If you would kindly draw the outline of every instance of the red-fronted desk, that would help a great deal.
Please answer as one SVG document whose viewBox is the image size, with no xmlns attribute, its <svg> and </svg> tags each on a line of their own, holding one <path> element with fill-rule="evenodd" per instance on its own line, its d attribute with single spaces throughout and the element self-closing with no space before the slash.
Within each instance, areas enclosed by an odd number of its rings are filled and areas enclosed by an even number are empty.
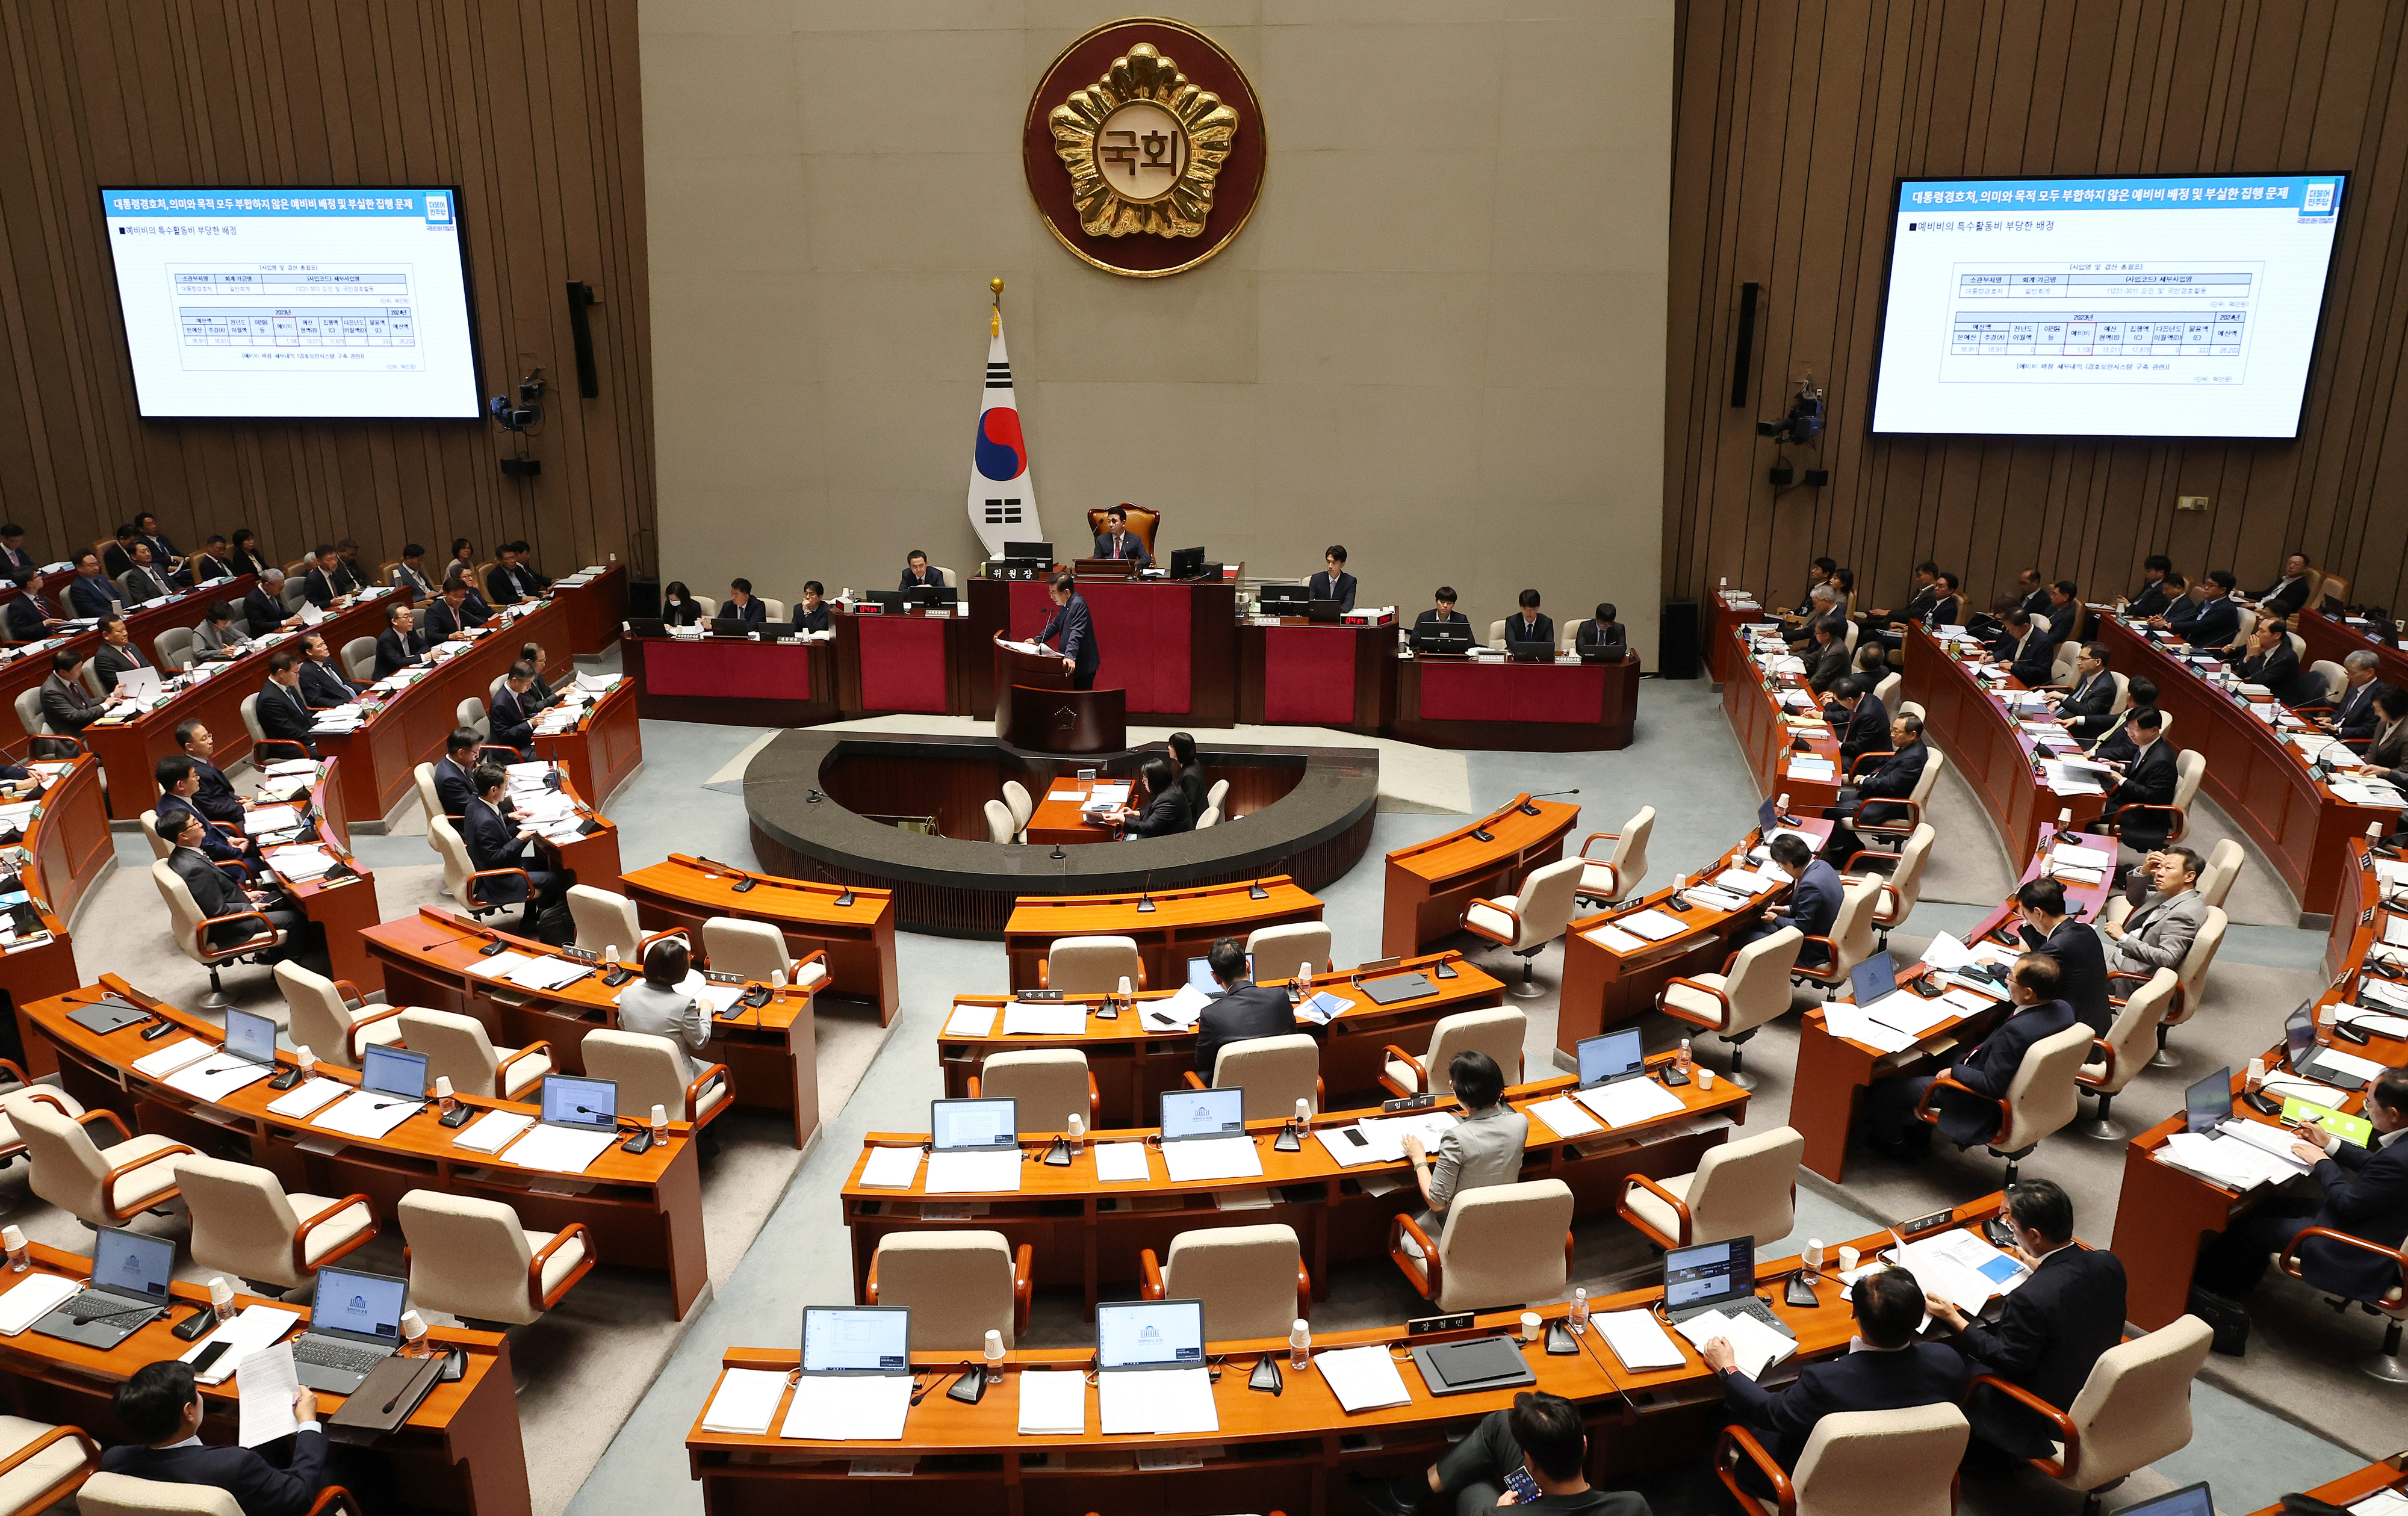
<svg viewBox="0 0 2408 1516">
<path fill-rule="evenodd" d="M 816 724 L 839 719 L 833 643 L 795 641 L 762 643 L 743 639 L 707 637 L 699 639 L 628 635 L 622 639 L 622 665 L 637 688 L 637 713 L 646 719 L 782 727 Z"/>
<path fill-rule="evenodd" d="M 1398 636 L 1395 625 L 1350 626 L 1283 618 L 1269 625 L 1265 618 L 1252 618 L 1239 629 L 1240 685 L 1237 718 L 1242 723 L 1312 725 L 1372 735 L 1385 731 L 1397 720 Z"/>
<path fill-rule="evenodd" d="M 832 607 L 838 706 L 848 716 L 898 712 L 990 715 L 992 705 L 977 709 L 971 703 L 970 665 L 987 659 L 986 647 L 973 642 L 968 619 L 942 612 L 868 613 Z"/>
<path fill-rule="evenodd" d="M 1129 716 L 1156 715 L 1193 726 L 1229 726 L 1237 718 L 1237 641 L 1234 628 L 1235 585 L 1226 580 L 1207 582 L 1087 579 L 1079 580 L 1079 593 L 1088 604 L 1100 659 L 1095 687 L 1124 689 Z M 998 632 L 1014 640 L 1033 639 L 1055 610 L 1046 581 L 972 579 L 967 588 L 968 632 L 982 650 Z M 995 710 L 992 661 L 982 657 L 971 660 L 968 711 L 982 716 Z"/>
<path fill-rule="evenodd" d="M 1401 654 L 1396 662 L 1397 699 L 1391 735 L 1398 739 L 1448 749 L 1570 751 L 1627 748 L 1634 735 L 1640 665 L 1635 657 L 1610 663 L 1583 663 L 1572 659 L 1548 664 L 1499 662 L 1454 657 L 1422 657 Z"/>
</svg>

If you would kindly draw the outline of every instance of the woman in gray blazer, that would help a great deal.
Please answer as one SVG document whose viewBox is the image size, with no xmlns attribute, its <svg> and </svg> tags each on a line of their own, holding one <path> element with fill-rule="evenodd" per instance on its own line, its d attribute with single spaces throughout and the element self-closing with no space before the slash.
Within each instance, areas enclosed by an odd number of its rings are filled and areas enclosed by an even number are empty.
<svg viewBox="0 0 2408 1516">
<path fill-rule="evenodd" d="M 1415 1136 L 1407 1135 L 1402 1144 L 1427 1209 L 1413 1219 L 1425 1234 L 1437 1242 L 1452 1201 L 1467 1190 L 1517 1181 L 1526 1143 L 1527 1118 L 1500 1102 L 1506 1078 L 1494 1059 L 1477 1051 L 1457 1054 L 1449 1064 L 1449 1080 L 1466 1114 L 1443 1135 L 1434 1162 Z M 1411 1237 L 1403 1239 L 1408 1251 L 1419 1253 Z"/>
<path fill-rule="evenodd" d="M 664 1037 L 680 1046 L 688 1081 L 699 1076 L 705 1065 L 695 1057 L 707 1046 L 710 1034 L 709 1018 L 692 994 L 679 988 L 690 970 L 689 952 L 684 941 L 672 937 L 656 940 L 645 953 L 642 979 L 627 986 L 618 996 L 619 1031 Z"/>
</svg>

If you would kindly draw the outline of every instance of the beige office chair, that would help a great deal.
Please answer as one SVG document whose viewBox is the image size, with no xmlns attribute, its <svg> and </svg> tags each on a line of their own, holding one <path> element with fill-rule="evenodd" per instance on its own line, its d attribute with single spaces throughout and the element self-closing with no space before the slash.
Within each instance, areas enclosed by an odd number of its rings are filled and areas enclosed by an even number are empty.
<svg viewBox="0 0 2408 1516">
<path fill-rule="evenodd" d="M 2032 1466 L 2063 1486 L 2085 1494 L 2084 1516 L 2099 1516 L 2101 1495 L 2136 1471 L 2182 1451 L 2191 1440 L 2190 1384 L 2208 1353 L 2214 1334 L 2201 1319 L 2186 1314 L 2157 1331 L 2115 1345 L 2099 1357 L 2072 1405 L 2061 1410 L 2022 1387 L 1990 1375 L 1976 1376 L 1971 1384 L 2002 1395 L 2052 1423 L 2052 1456 L 2030 1459 Z"/>
<path fill-rule="evenodd" d="M 371 636 L 360 636 L 347 640 L 339 651 L 339 658 L 354 681 L 365 684 L 373 681 L 378 639 Z"/>
<path fill-rule="evenodd" d="M 1871 920 L 1881 949 L 1887 949 L 1889 934 L 1903 924 L 1919 900 L 1921 884 L 1937 832 L 1929 822 L 1918 822 L 1908 836 L 1905 845 L 1895 854 L 1861 851 L 1847 862 L 1851 869 L 1862 859 L 1892 863 L 1890 875 L 1879 882 L 1878 896 Z"/>
<path fill-rule="evenodd" d="M 441 802 L 434 782 L 434 765 L 430 763 L 420 763 L 411 769 L 413 788 L 421 803 L 423 813 L 429 818 L 443 814 Z"/>
<path fill-rule="evenodd" d="M 988 1230 L 891 1233 L 878 1241 L 864 1287 L 865 1304 L 906 1307 L 911 1310 L 911 1338 L 932 1352 L 973 1352 L 982 1347 L 985 1331 L 997 1331 L 1008 1350 L 1026 1328 L 1031 1303 L 1033 1247 L 1025 1243 L 1014 1252 L 1003 1233 Z"/>
<path fill-rule="evenodd" d="M 1519 998 L 1538 998 L 1542 993 L 1533 980 L 1536 955 L 1566 931 L 1575 908 L 1575 895 L 1587 864 L 1577 856 L 1545 865 L 1527 874 L 1518 893 L 1491 899 L 1476 898 L 1469 904 L 1463 922 L 1466 929 L 1524 958 L 1525 973 L 1510 993 Z"/>
<path fill-rule="evenodd" d="M 456 704 L 454 713 L 454 726 L 472 728 L 481 739 L 490 736 L 489 705 L 471 696 L 462 699 Z"/>
<path fill-rule="evenodd" d="M 1647 849 L 1657 812 L 1652 806 L 1642 808 L 1626 822 L 1620 832 L 1591 834 L 1583 843 L 1579 856 L 1584 865 L 1575 894 L 1580 898 L 1612 906 L 1636 894 L 1648 871 Z M 1605 839 L 1614 843 L 1608 855 L 1600 860 L 1593 851 L 1597 843 Z"/>
<path fill-rule="evenodd" d="M 2054 653 L 2050 684 L 2057 687 L 2070 687 L 2079 675 L 2078 665 L 2082 644 L 2074 637 L 2069 636 L 2057 643 Z"/>
<path fill-rule="evenodd" d="M 1914 788 L 1903 801 L 1884 797 L 1873 803 L 1888 807 L 1906 806 L 1906 815 L 1876 823 L 1856 820 L 1849 824 L 1859 839 L 1901 849 L 1915 826 L 1923 822 L 1939 779 L 1947 770 L 1948 757 L 1926 738 L 1927 758 Z"/>
<path fill-rule="evenodd" d="M 2221 908 L 2211 907 L 2201 926 L 2176 971 L 2178 984 L 2172 1006 L 2160 1017 L 2157 1025 L 2157 1048 L 2148 1066 L 2164 1068 L 2180 1067 L 2180 1060 L 2168 1046 L 2171 1030 L 2195 1017 L 2203 1002 L 2205 979 L 2229 926 L 2229 917 Z"/>
<path fill-rule="evenodd" d="M 689 1078 L 687 1054 L 681 1044 L 666 1036 L 606 1029 L 588 1030 L 579 1048 L 585 1076 L 617 1081 L 619 1108 L 635 1117 L 646 1117 L 656 1105 L 673 1121 L 683 1121 L 698 1131 L 728 1110 L 733 1082 L 724 1065 L 710 1064 Z"/>
<path fill-rule="evenodd" d="M 48 1423 L 12 1415 L 0 1415 L 0 1516 L 36 1516 L 79 1489 L 96 1470 L 101 1450 L 80 1427 Z M 101 1507 L 79 1503 L 79 1510 L 97 1513 Z M 207 1487 L 232 1504 L 232 1497 L 211 1487 Z"/>
<path fill-rule="evenodd" d="M 2226 837 L 2218 841 L 2206 858 L 2195 884 L 2206 905 L 2212 908 L 2222 908 L 2245 861 L 2244 850 L 2236 839 Z"/>
<path fill-rule="evenodd" d="M 2374 1354 L 2358 1362 L 2360 1371 L 2371 1377 L 2396 1385 L 2408 1383 L 2408 1361 L 2402 1357 L 2403 1329 L 2408 1329 L 2408 1247 L 2396 1248 L 2331 1228 L 2310 1225 L 2294 1236 L 2275 1260 L 2285 1274 L 2307 1283 L 2299 1251 L 2312 1240 L 2321 1240 L 2335 1246 L 2373 1255 L 2395 1271 L 2392 1282 L 2375 1298 L 2356 1300 L 2363 1311 L 2385 1319 L 2386 1325 L 2383 1347 Z M 2344 1310 L 2351 1297 L 2329 1298 L 2326 1303 Z"/>
<path fill-rule="evenodd" d="M 797 988 L 814 990 L 828 978 L 824 951 L 815 951 L 798 962 L 790 956 L 781 932 L 770 923 L 731 917 L 707 918 L 702 928 L 704 953 L 712 971 L 739 974 L 749 980 L 767 982 L 773 974 Z"/>
<path fill-rule="evenodd" d="M 2158 1022 L 2174 1001 L 2179 981 L 2173 969 L 2160 967 L 2146 979 L 2130 997 L 2121 1002 L 2105 1037 L 2092 1041 L 2093 1059 L 2086 1062 L 2076 1074 L 2077 1085 L 2098 1098 L 2094 1119 L 2080 1127 L 2082 1134 L 2100 1140 L 2124 1141 L 2129 1133 L 2108 1116 L 2114 1100 L 2148 1065 Z"/>
<path fill-rule="evenodd" d="M 288 1029 L 294 1046 L 309 1048 L 314 1058 L 346 1069 L 359 1069 L 366 1047 L 401 1044 L 400 1008 L 385 1006 L 383 991 L 364 996 L 351 981 L 330 980 L 289 959 L 275 965 L 276 981 L 288 1008 Z"/>
<path fill-rule="evenodd" d="M 1454 1098 L 1450 1071 L 1452 1061 L 1459 1054 L 1475 1051 L 1488 1055 L 1503 1072 L 1508 1088 L 1524 1082 L 1524 1045 L 1527 1028 L 1527 1016 L 1508 1007 L 1452 1013 L 1440 1019 L 1433 1026 L 1424 1055 L 1418 1058 L 1394 1044 L 1386 1046 L 1379 1082 L 1395 1098 L 1431 1093 L 1444 1101 Z"/>
<path fill-rule="evenodd" d="M 170 857 L 173 850 L 172 845 L 158 833 L 156 811 L 146 809 L 138 814 L 137 823 L 155 861 L 165 861 Z M 204 824 L 211 824 L 205 820 Z"/>
<path fill-rule="evenodd" d="M 428 834 L 444 864 L 444 887 L 460 909 L 478 920 L 508 908 L 512 903 L 490 901 L 483 897 L 483 881 L 497 879 L 513 879 L 533 893 L 526 870 L 512 866 L 481 871 L 476 870 L 461 835 L 446 817 L 432 814 L 428 819 Z"/>
<path fill-rule="evenodd" d="M 1230 781 L 1226 779 L 1213 780 L 1207 788 L 1205 802 L 1208 808 L 1226 809 L 1226 802 L 1230 786 Z"/>
<path fill-rule="evenodd" d="M 523 1048 L 497 1048 L 490 1039 L 483 1024 L 473 1017 L 413 1007 L 404 1008 L 397 1017 L 405 1047 L 428 1058 L 427 1078 L 448 1077 L 456 1094 L 515 1101 L 530 1094 L 553 1065 L 548 1041 L 537 1041 Z"/>
<path fill-rule="evenodd" d="M 284 945 L 285 933 L 269 925 L 266 916 L 251 909 L 214 918 L 204 917 L 186 882 L 166 861 L 159 860 L 150 865 L 152 880 L 171 915 L 171 934 L 179 951 L 208 970 L 210 989 L 197 1003 L 202 1008 L 223 1009 L 231 1004 L 224 994 L 220 973 L 222 965 L 263 954 Z M 225 946 L 213 946 L 209 940 L 209 928 L 220 923 L 249 923 L 251 935 Z"/>
<path fill-rule="evenodd" d="M 1713 1032 L 1729 1045 L 1731 1059 L 1728 1080 L 1744 1089 L 1755 1089 L 1757 1080 L 1742 1071 L 1743 1045 L 1766 1023 L 1786 1013 L 1792 1007 L 1792 979 L 1805 937 L 1796 927 L 1784 927 L 1732 953 L 1724 972 L 1670 978 L 1656 994 L 1656 1008 L 1669 1016 Z"/>
<path fill-rule="evenodd" d="M 720 602 L 717 598 L 695 594 L 692 598 L 698 608 L 702 621 L 715 620 Z"/>
<path fill-rule="evenodd" d="M 1099 1094 L 1085 1054 L 1077 1049 L 1033 1049 L 989 1054 L 968 1082 L 969 1098 L 1010 1098 L 1015 1101 L 1015 1128 L 1022 1136 L 1067 1133 L 1068 1116 L 1077 1114 L 1090 1132 L 1097 1126 Z"/>
<path fill-rule="evenodd" d="M 1872 921 L 1884 881 L 1872 876 L 1850 876 L 1843 882 L 1842 903 L 1828 937 L 1805 937 L 1802 941 L 1822 944 L 1827 960 L 1819 965 L 1799 965 L 1791 971 L 1793 980 L 1821 987 L 1828 1001 L 1839 987 L 1848 985 L 1854 965 L 1876 951 Z"/>
<path fill-rule="evenodd" d="M 473 1329 L 494 1331 L 532 1323 L 554 1307 L 598 1262 L 592 1236 L 584 1223 L 572 1222 L 557 1233 L 527 1232 L 511 1208 L 497 1201 L 420 1189 L 407 1192 L 396 1205 L 396 1220 L 407 1239 L 408 1297 L 415 1308 L 447 1312 Z"/>
<path fill-rule="evenodd" d="M 1199 1299 L 1212 1341 L 1236 1341 L 1287 1337 L 1295 1320 L 1310 1319 L 1311 1283 L 1295 1230 L 1282 1223 L 1182 1232 L 1172 1238 L 1166 1262 L 1159 1262 L 1151 1247 L 1141 1251 L 1141 1299 Z"/>
<path fill-rule="evenodd" d="M 2243 607 L 2237 608 L 2239 623 L 2237 635 L 2228 647 L 2241 647 L 2253 635 L 2259 618 L 2258 612 L 2253 608 Z"/>
<path fill-rule="evenodd" d="M 1414 1289 L 1441 1313 L 1551 1302 L 1566 1290 L 1572 1247 L 1573 1194 L 1563 1180 L 1551 1178 L 1480 1188 L 1457 1194 L 1446 1212 L 1440 1236 L 1434 1244 L 1405 1211 L 1391 1218 L 1389 1255 Z M 1409 1237 L 1421 1251 L 1416 1257 L 1403 1246 Z"/>
<path fill-rule="evenodd" d="M 2048 1136 L 2070 1123 L 2078 1111 L 2076 1078 L 2094 1039 L 2089 1025 L 2079 1023 L 2029 1046 L 2004 1096 L 1995 1100 L 2001 1115 L 2000 1129 L 1983 1144 L 1991 1154 L 2007 1160 L 2004 1186 L 2011 1187 L 2017 1181 L 2020 1162 Z M 1934 1092 L 1948 1087 L 1975 1101 L 1989 1100 L 1943 1072 L 1937 1077 L 1915 1109 L 1917 1119 L 1936 1123 L 1937 1114 L 1931 1104 Z"/>
<path fill-rule="evenodd" d="M 1744 1426 L 1726 1426 L 1715 1452 L 1716 1471 L 1741 1510 L 1751 1516 L 1852 1516 L 1877 1510 L 1884 1516 L 1955 1516 L 1956 1470 L 1970 1438 L 1970 1424 L 1958 1407 L 1943 1402 L 1900 1409 L 1828 1413 L 1817 1422 L 1792 1472 L 1784 1472 Z M 1750 1460 L 1775 1493 L 1770 1505 L 1744 1490 L 1735 1471 L 1739 1457 Z"/>
<path fill-rule="evenodd" d="M 1327 972 L 1334 968 L 1332 930 L 1324 922 L 1312 922 L 1291 923 L 1256 929 L 1248 935 L 1243 948 L 1254 965 L 1252 972 L 1256 982 L 1292 979 L 1300 965 L 1311 965 L 1312 974 Z"/>
<path fill-rule="evenodd" d="M 1113 992 L 1125 977 L 1137 990 L 1145 988 L 1145 975 L 1135 939 L 1125 936 L 1094 936 L 1054 938 L 1039 968 L 1040 987 L 1082 995 Z"/>
<path fill-rule="evenodd" d="M 1493 649 L 1502 650 L 1506 647 L 1505 635 L 1506 622 L 1509 618 L 1500 618 L 1490 622 L 1487 638 L 1487 646 Z"/>
<path fill-rule="evenodd" d="M 1222 823 L 1225 818 L 1218 807 L 1208 807 L 1197 819 L 1193 829 L 1198 831 L 1214 827 Z"/>
<path fill-rule="evenodd" d="M 367 1195 L 357 1194 L 337 1198 L 306 1194 L 288 1194 L 274 1174 L 265 1168 L 193 1154 L 175 1160 L 175 1177 L 192 1218 L 191 1250 L 194 1263 L 280 1293 L 294 1290 L 313 1280 L 319 1267 L 336 1263 L 380 1234 Z"/>
<path fill-rule="evenodd" d="M 1657 1181 L 1637 1173 L 1627 1178 L 1617 1202 L 1617 1212 L 1658 1251 L 1747 1237 L 1762 1248 L 1786 1236 L 1795 1223 L 1796 1175 L 1805 1148 L 1802 1135 L 1786 1125 L 1741 1140 L 1727 1141 L 1709 1151 L 1696 1170 Z"/>
<path fill-rule="evenodd" d="M 645 940 L 634 902 L 624 895 L 583 884 L 574 884 L 565 892 L 575 930 L 574 945 L 581 951 L 599 952 L 615 946 L 624 956 L 622 962 L 638 962 Z"/>
<path fill-rule="evenodd" d="M 170 627 L 158 634 L 153 639 L 154 659 L 161 668 L 172 671 L 189 670 L 194 659 L 194 629 L 188 627 Z"/>
<path fill-rule="evenodd" d="M 1318 1070 L 1319 1043 L 1308 1034 L 1250 1038 L 1224 1044 L 1217 1053 L 1211 1088 L 1243 1088 L 1243 1118 L 1248 1121 L 1293 1119 L 1297 1101 L 1308 1100 L 1313 1112 L 1323 1109 L 1324 1085 Z M 1191 1069 L 1183 1075 L 1186 1087 L 1200 1090 L 1209 1086 Z"/>
<path fill-rule="evenodd" d="M 13 1087 L 0 1092 L 0 1164 L 25 1152 L 25 1140 L 18 1134 L 12 1118 L 16 1109 L 24 1104 L 42 1104 L 73 1119 L 81 1119 L 86 1108 L 60 1087 L 32 1082 L 22 1068 L 13 1062 L 0 1058 L 0 1069 L 15 1081 Z"/>
<path fill-rule="evenodd" d="M 39 737 L 49 734 L 41 714 L 41 685 L 37 683 L 20 693 L 13 700 L 13 708 L 20 726 L 28 737 Z"/>
<path fill-rule="evenodd" d="M 28 1102 L 12 1108 L 10 1116 L 30 1164 L 29 1186 L 36 1194 L 95 1227 L 118 1226 L 143 1211 L 160 1209 L 178 1195 L 174 1159 L 194 1153 L 188 1145 L 157 1136 L 131 1134 L 114 1111 L 104 1108 L 71 1116 L 49 1103 Z M 95 1144 L 88 1129 L 96 1121 L 114 1127 L 118 1140 L 104 1149 Z"/>
<path fill-rule="evenodd" d="M 1915 716 L 1917 720 L 1928 723 L 1928 714 L 1925 709 L 1919 703 L 1911 700 L 1901 701 L 1897 708 L 1899 712 Z M 1935 751 L 1934 758 L 1939 756 Z"/>
<path fill-rule="evenodd" d="M 2346 672 L 2341 664 L 2329 660 L 2317 660 L 2308 665 L 2308 672 L 2321 680 L 2324 692 L 2323 698 L 2328 703 L 2338 701 L 2347 687 Z"/>
<path fill-rule="evenodd" d="M 777 622 L 785 622 L 789 620 L 786 603 L 774 597 L 762 596 L 767 621 Z"/>
<path fill-rule="evenodd" d="M 1019 828 L 1014 825 L 1012 815 L 1009 808 L 1001 800 L 987 800 L 983 806 L 983 812 L 989 834 L 987 840 L 999 844 L 1013 844 L 1019 840 Z"/>
<path fill-rule="evenodd" d="M 1884 709 L 1894 709 L 1893 703 L 1902 684 L 1902 673 L 1893 672 L 1885 677 L 1876 686 L 1873 692 L 1874 697 L 1880 701 Z"/>
<path fill-rule="evenodd" d="M 1025 832 L 1034 812 L 1035 802 L 1029 791 L 1017 780 L 1005 780 L 1001 786 L 1002 799 L 1010 817 L 1011 829 L 1015 836 Z"/>
</svg>

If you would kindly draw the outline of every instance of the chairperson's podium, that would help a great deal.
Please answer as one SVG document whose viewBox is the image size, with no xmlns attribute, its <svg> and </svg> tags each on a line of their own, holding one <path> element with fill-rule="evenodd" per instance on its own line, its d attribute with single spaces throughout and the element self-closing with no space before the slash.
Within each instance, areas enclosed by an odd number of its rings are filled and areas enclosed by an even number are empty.
<svg viewBox="0 0 2408 1516">
<path fill-rule="evenodd" d="M 1024 645 L 1010 645 L 998 633 L 994 640 L 996 736 L 1002 742 L 1026 752 L 1063 756 L 1116 753 L 1125 750 L 1125 690 L 1120 689 L 1080 691 L 1071 689 L 1069 669 L 1056 653 L 1023 651 Z"/>
</svg>

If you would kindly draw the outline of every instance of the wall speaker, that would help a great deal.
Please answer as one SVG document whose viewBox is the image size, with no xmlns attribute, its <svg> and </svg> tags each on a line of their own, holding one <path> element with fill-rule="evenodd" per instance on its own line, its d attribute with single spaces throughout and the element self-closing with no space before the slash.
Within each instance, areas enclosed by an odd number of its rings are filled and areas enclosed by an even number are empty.
<svg viewBox="0 0 2408 1516">
<path fill-rule="evenodd" d="M 1658 644 L 1658 677 L 1667 679 L 1692 679 L 1698 677 L 1700 636 L 1700 604 L 1693 600 L 1665 601 L 1660 611 Z"/>
<path fill-rule="evenodd" d="M 1760 285 L 1751 281 L 1742 285 L 1730 399 L 1731 408 L 1747 408 L 1752 373 L 1753 343 Z"/>
<path fill-rule="evenodd" d="M 571 280 L 566 285 L 580 396 L 595 399 L 599 394 L 598 376 L 588 314 L 588 308 L 599 302 L 586 282 Z"/>
</svg>

